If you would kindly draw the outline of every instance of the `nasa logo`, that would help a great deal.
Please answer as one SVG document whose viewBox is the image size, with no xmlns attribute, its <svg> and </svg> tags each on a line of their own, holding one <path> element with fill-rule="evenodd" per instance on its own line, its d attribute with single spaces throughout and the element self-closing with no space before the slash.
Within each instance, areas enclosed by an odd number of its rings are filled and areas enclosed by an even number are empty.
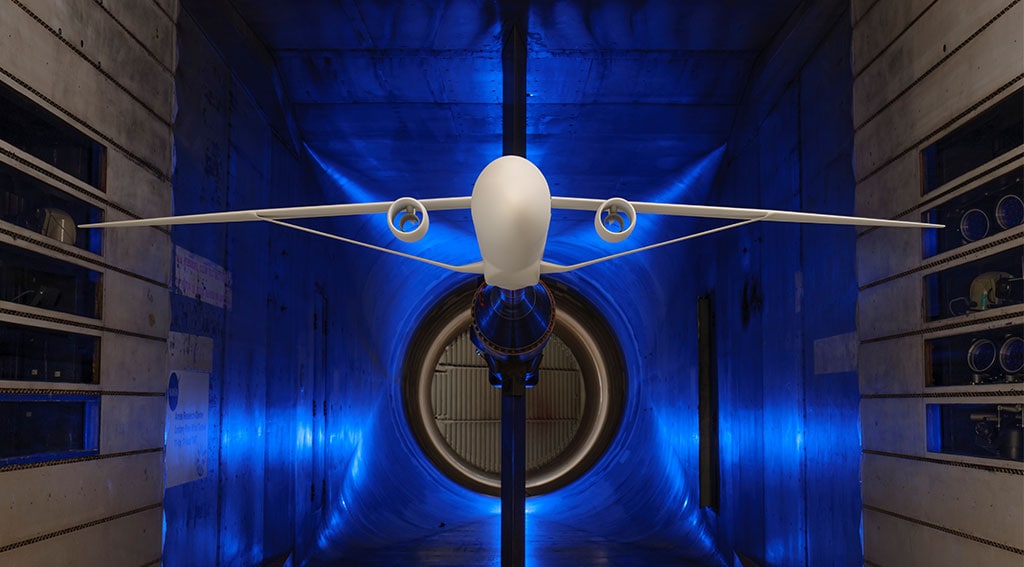
<svg viewBox="0 0 1024 567">
<path fill-rule="evenodd" d="M 179 380 L 176 373 L 171 373 L 168 386 L 167 392 L 168 404 L 171 411 L 175 411 L 179 400 Z"/>
</svg>

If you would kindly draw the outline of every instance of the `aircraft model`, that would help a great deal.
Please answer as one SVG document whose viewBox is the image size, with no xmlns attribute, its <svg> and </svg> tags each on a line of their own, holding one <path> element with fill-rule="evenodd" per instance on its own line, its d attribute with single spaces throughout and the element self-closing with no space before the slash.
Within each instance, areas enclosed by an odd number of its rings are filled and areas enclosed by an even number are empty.
<svg viewBox="0 0 1024 567">
<path fill-rule="evenodd" d="M 487 364 L 491 384 L 501 388 L 501 523 L 502 565 L 524 565 L 526 477 L 526 422 L 525 389 L 537 383 L 540 361 L 555 324 L 554 296 L 540 278 L 541 274 L 567 272 L 612 259 L 762 221 L 889 227 L 941 228 L 935 224 L 784 211 L 628 201 L 621 198 L 599 199 L 552 197 L 541 170 L 524 158 L 510 155 L 495 159 L 482 170 L 469 197 L 422 199 L 403 197 L 394 201 L 238 211 L 98 223 L 82 227 L 116 227 L 262 221 L 404 257 L 460 273 L 483 275 L 485 283 L 478 288 L 471 305 L 472 321 L 470 337 Z M 461 265 L 452 265 L 290 223 L 292 219 L 350 216 L 386 212 L 389 230 L 402 242 L 415 242 L 425 236 L 429 227 L 429 211 L 470 209 L 481 261 Z M 635 230 L 639 213 L 732 220 L 736 222 L 708 230 L 570 265 L 557 264 L 543 260 L 552 209 L 594 211 L 594 228 L 605 242 L 622 242 Z"/>
<path fill-rule="evenodd" d="M 263 221 L 418 261 L 456 272 L 483 275 L 487 285 L 506 290 L 517 290 L 538 285 L 541 274 L 568 272 L 601 262 L 761 221 L 905 228 L 943 228 L 939 224 L 773 210 L 628 201 L 621 198 L 600 199 L 552 197 L 545 177 L 534 164 L 522 157 L 508 155 L 495 159 L 482 170 L 470 196 L 419 200 L 406 196 L 393 201 L 249 210 L 84 224 L 83 228 L 135 227 L 234 222 Z M 430 211 L 468 209 L 470 209 L 482 261 L 461 265 L 448 264 L 286 222 L 293 219 L 351 216 L 387 212 L 388 226 L 395 237 L 404 242 L 417 242 L 428 232 Z M 594 211 L 594 228 L 603 240 L 614 243 L 624 241 L 636 227 L 638 213 L 736 220 L 736 222 L 712 229 L 570 265 L 560 265 L 543 260 L 552 209 Z"/>
</svg>

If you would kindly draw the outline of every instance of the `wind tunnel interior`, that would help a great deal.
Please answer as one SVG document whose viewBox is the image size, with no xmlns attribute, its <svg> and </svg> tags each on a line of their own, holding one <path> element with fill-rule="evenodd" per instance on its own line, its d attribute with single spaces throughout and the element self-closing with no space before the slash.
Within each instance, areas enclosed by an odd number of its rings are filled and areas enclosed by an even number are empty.
<svg viewBox="0 0 1024 567">
<path fill-rule="evenodd" d="M 860 564 L 861 556 L 857 377 L 847 349 L 855 340 L 854 228 L 758 224 L 549 278 L 595 311 L 617 340 L 626 372 L 620 421 L 606 449 L 579 479 L 527 501 L 527 563 L 537 565 L 732 564 Z M 347 564 L 491 565 L 499 563 L 499 500 L 451 481 L 425 454 L 409 425 L 403 398 L 404 365 L 415 333 L 438 302 L 473 279 L 269 225 L 247 224 L 173 228 L 174 244 L 226 268 L 231 301 L 225 308 L 173 293 L 171 331 L 214 338 L 210 391 L 210 460 L 204 478 L 166 489 L 163 563 L 168 565 Z M 846 3 L 751 3 L 744 24 L 731 26 L 727 9 L 700 11 L 711 19 L 686 24 L 693 37 L 678 37 L 670 24 L 689 16 L 676 6 L 645 2 L 561 2 L 530 7 L 527 155 L 544 172 L 555 195 L 757 207 L 853 214 L 850 17 Z M 388 10 L 361 2 L 360 32 L 372 48 L 351 50 L 351 60 L 285 47 L 288 38 L 266 32 L 277 17 L 281 34 L 324 34 L 333 24 L 344 37 L 344 20 L 295 22 L 300 7 L 272 9 L 264 2 L 211 3 L 183 0 L 178 23 L 174 190 L 174 213 L 468 194 L 477 172 L 501 152 L 500 5 L 476 10 L 452 1 L 443 13 L 462 28 L 444 30 L 436 13 Z M 437 213 L 424 241 L 395 247 L 382 217 L 317 224 L 320 228 L 454 264 L 477 260 L 469 213 Z M 698 301 L 710 297 L 718 401 L 719 497 L 709 507 L 700 487 Z M 618 251 L 596 237 L 589 215 L 555 214 L 545 258 L 567 263 Z M 641 217 L 628 245 L 648 244 L 711 226 L 700 222 Z M 402 42 L 401 27 L 432 26 L 434 42 L 457 54 L 438 61 Z M 712 59 L 686 57 L 687 50 L 719 32 L 728 36 Z M 430 75 L 461 75 L 440 95 Z M 340 104 L 316 100 L 327 88 Z M 831 350 L 814 349 L 825 338 Z"/>
</svg>

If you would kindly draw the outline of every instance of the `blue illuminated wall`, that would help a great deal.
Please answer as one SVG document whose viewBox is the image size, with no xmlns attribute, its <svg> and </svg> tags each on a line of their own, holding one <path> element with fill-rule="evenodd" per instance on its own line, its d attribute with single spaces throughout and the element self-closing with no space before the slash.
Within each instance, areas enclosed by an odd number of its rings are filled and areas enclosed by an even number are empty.
<svg viewBox="0 0 1024 567">
<path fill-rule="evenodd" d="M 855 319 L 854 228 L 762 224 L 723 235 L 701 249 L 706 288 L 714 293 L 717 320 L 721 418 L 722 504 L 720 523 L 725 539 L 740 553 L 765 565 L 862 565 L 860 526 L 858 386 L 855 370 Z M 796 30 L 760 70 L 740 114 L 714 195 L 719 204 L 853 215 L 850 35 L 848 7 L 833 1 L 816 5 L 795 25 Z"/>
<path fill-rule="evenodd" d="M 209 464 L 205 478 L 165 490 L 164 565 L 253 565 L 285 558 L 315 531 L 308 525 L 313 491 L 319 501 L 323 487 L 312 488 L 312 412 L 315 379 L 323 381 L 322 370 L 311 363 L 323 349 L 324 290 L 329 285 L 326 266 L 335 265 L 332 247 L 298 233 L 259 224 L 181 227 L 172 230 L 173 243 L 230 271 L 232 303 L 227 309 L 172 292 L 172 331 L 213 338 L 213 366 L 210 376 Z M 183 214 L 221 210 L 321 203 L 314 178 L 304 166 L 299 151 L 260 92 L 273 73 L 256 45 L 226 17 L 217 20 L 228 29 L 215 29 L 220 44 L 211 43 L 210 16 L 202 11 L 202 3 L 184 2 L 179 25 L 176 91 L 178 112 L 175 127 L 174 213 Z"/>
<path fill-rule="evenodd" d="M 560 278 L 600 308 L 621 342 L 631 381 L 622 429 L 605 456 L 583 478 L 555 494 L 529 500 L 527 540 L 532 564 L 558 565 L 558 556 L 582 564 L 616 564 L 624 556 L 644 563 L 731 565 L 731 549 L 770 565 L 860 565 L 857 377 L 840 355 L 816 359 L 814 344 L 824 339 L 843 345 L 854 331 L 853 228 L 757 226 L 579 271 Z M 175 243 L 230 270 L 234 304 L 227 310 L 173 294 L 172 331 L 215 337 L 211 384 L 210 466 L 205 479 L 166 490 L 165 565 L 249 565 L 282 560 L 294 551 L 296 562 L 359 561 L 391 552 L 395 561 L 428 563 L 454 548 L 481 564 L 493 564 L 498 555 L 498 500 L 467 492 L 431 467 L 404 424 L 399 377 L 406 346 L 419 320 L 434 302 L 466 278 L 269 226 L 180 227 L 172 232 Z M 798 14 L 796 29 L 755 75 L 727 146 L 697 161 L 676 184 L 625 197 L 770 207 L 850 214 L 853 207 L 850 112 L 849 15 L 841 2 L 820 2 Z M 174 186 L 175 213 L 398 197 L 357 183 L 294 140 L 270 90 L 274 72 L 258 46 L 226 17 L 206 27 L 204 2 L 185 0 L 180 20 Z M 721 390 L 722 504 L 719 514 L 698 508 L 696 300 L 708 291 L 714 294 Z M 428 238 L 406 250 L 457 263 L 474 260 L 467 216 L 437 214 Z M 565 262 L 609 253 L 593 233 L 591 218 L 558 215 L 560 239 L 552 239 L 548 259 Z M 684 234 L 688 225 L 674 220 L 639 225 L 633 238 L 642 244 Z M 371 242 L 389 241 L 380 218 L 333 227 Z M 534 154 L 542 170 L 552 154 Z"/>
</svg>

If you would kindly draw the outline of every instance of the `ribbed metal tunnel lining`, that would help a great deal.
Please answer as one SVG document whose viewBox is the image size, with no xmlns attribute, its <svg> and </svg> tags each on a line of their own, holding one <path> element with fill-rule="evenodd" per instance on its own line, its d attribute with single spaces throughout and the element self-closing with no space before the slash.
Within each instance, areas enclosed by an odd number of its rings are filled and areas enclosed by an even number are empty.
<svg viewBox="0 0 1024 567">
<path fill-rule="evenodd" d="M 499 473 L 501 460 L 500 427 L 501 391 L 489 384 L 487 365 L 477 354 L 466 330 L 446 347 L 435 369 L 431 391 L 433 416 L 438 428 L 452 450 L 469 464 L 487 473 Z M 526 395 L 527 415 L 527 471 L 534 471 L 554 460 L 570 446 L 578 430 L 586 403 L 583 377 L 579 365 L 571 350 L 555 334 L 545 348 L 538 383 Z"/>
<path fill-rule="evenodd" d="M 597 310 L 571 290 L 555 281 L 548 283 L 559 305 L 553 338 L 545 349 L 537 387 L 527 390 L 527 493 L 532 497 L 563 488 L 586 472 L 604 453 L 618 431 L 627 396 L 627 379 L 619 343 Z M 405 417 L 415 440 L 430 462 L 452 480 L 476 492 L 497 496 L 500 489 L 500 391 L 489 384 L 487 368 L 467 336 L 472 320 L 469 307 L 477 286 L 463 286 L 439 301 L 423 319 L 410 341 L 403 365 L 402 395 Z"/>
</svg>

